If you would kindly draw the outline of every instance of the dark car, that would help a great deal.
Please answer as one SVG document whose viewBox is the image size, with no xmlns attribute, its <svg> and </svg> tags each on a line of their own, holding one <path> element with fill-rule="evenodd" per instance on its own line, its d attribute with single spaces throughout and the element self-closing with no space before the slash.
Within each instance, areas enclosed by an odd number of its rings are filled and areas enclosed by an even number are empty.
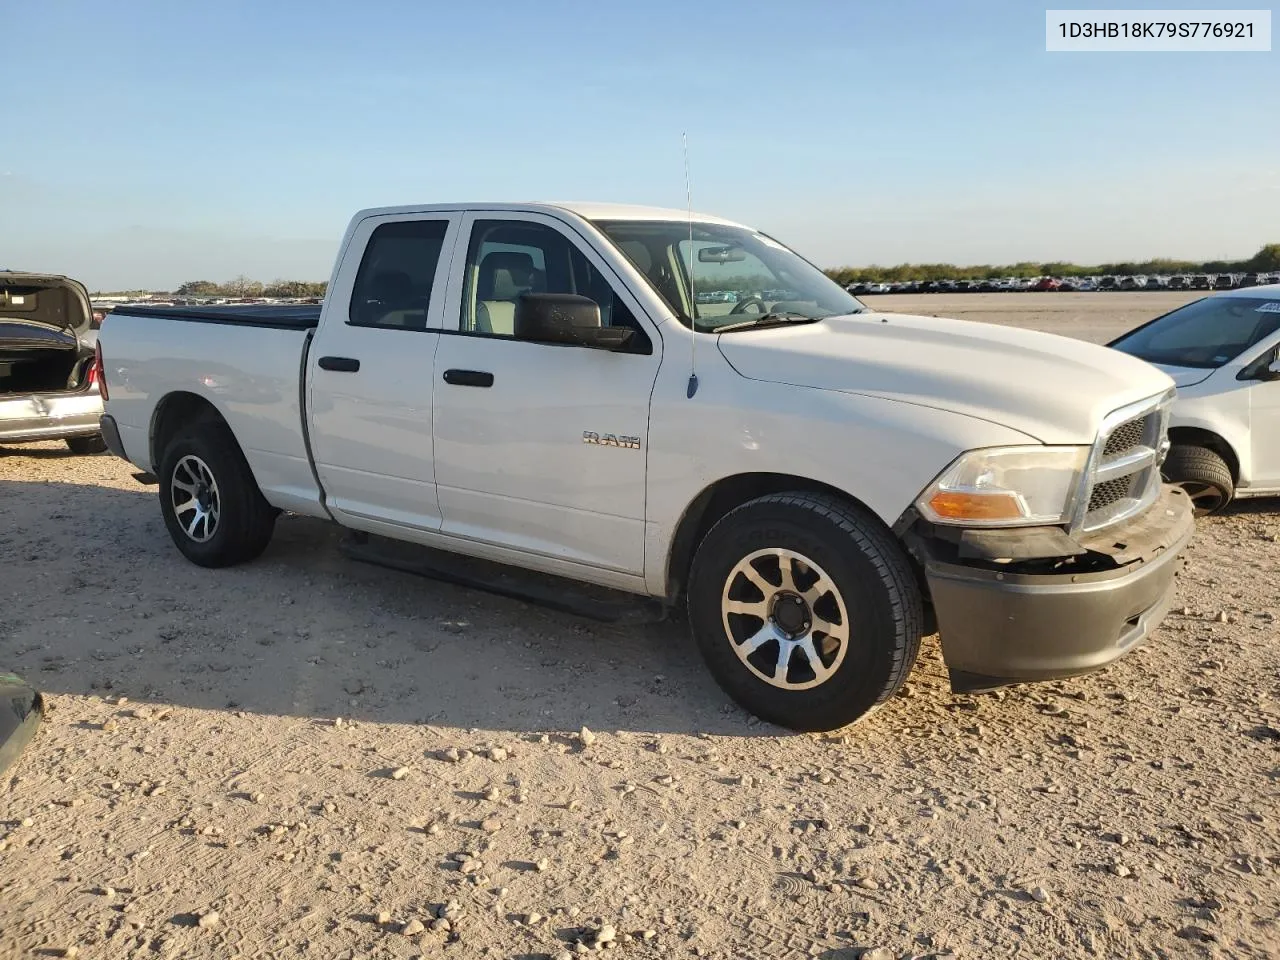
<svg viewBox="0 0 1280 960">
<path fill-rule="evenodd" d="M 1219 290 L 1232 289 L 1235 285 L 1235 279 L 1233 275 L 1229 274 L 1219 274 L 1214 280 L 1213 288 Z"/>
</svg>

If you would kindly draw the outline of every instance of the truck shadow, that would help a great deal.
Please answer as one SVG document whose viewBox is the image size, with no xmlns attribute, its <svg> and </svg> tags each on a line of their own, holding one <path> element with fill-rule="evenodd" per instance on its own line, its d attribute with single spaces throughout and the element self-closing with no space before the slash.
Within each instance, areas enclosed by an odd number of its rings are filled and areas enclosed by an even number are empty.
<svg viewBox="0 0 1280 960">
<path fill-rule="evenodd" d="M 20 444 L 6 444 L 0 443 L 0 461 L 9 458 L 29 458 L 41 460 L 57 460 L 77 458 L 84 455 L 74 454 L 66 447 L 60 443 L 55 447 L 44 444 L 37 446 L 24 446 Z M 97 454 L 91 454 L 87 456 L 97 456 Z"/>
<path fill-rule="evenodd" d="M 0 627 L 0 669 L 15 671 L 48 694 L 123 695 L 134 701 L 282 715 L 530 731 L 591 728 L 752 736 L 779 730 L 760 723 L 732 704 L 712 681 L 681 621 L 625 626 L 602 624 L 517 601 L 348 560 L 338 553 L 339 527 L 306 518 L 281 516 L 274 541 L 260 560 L 242 567 L 212 571 L 191 565 L 176 552 L 163 526 L 153 488 L 123 489 L 87 484 L 0 480 L 0 552 L 15 560 L 0 566 L 0 594 L 6 608 Z"/>
</svg>

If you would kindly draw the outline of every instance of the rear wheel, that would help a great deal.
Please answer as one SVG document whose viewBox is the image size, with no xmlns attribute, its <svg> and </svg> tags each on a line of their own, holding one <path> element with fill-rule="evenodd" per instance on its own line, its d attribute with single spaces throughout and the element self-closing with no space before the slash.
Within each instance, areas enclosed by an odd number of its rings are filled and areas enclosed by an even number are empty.
<svg viewBox="0 0 1280 960">
<path fill-rule="evenodd" d="M 892 696 L 904 682 L 916 657 L 924 623 L 919 587 L 899 544 L 878 520 L 853 504 L 826 495 L 795 493 L 764 496 L 733 510 L 713 527 L 697 550 L 687 594 L 693 635 L 711 672 L 733 700 L 761 718 L 796 730 L 828 730 L 849 724 Z"/>
<path fill-rule="evenodd" d="M 1204 516 L 1218 511 L 1230 503 L 1234 496 L 1234 483 L 1230 468 L 1221 456 L 1208 448 L 1193 445 L 1175 444 L 1170 449 L 1161 471 L 1165 480 L 1182 488 L 1192 500 L 1195 516 Z"/>
<path fill-rule="evenodd" d="M 277 511 L 263 498 L 250 469 L 229 428 L 221 422 L 210 421 L 192 425 L 176 436 L 166 447 L 161 458 L 159 482 L 162 516 L 176 547 L 191 561 L 205 567 L 221 567 L 246 562 L 260 555 L 271 539 Z"/>
<path fill-rule="evenodd" d="M 71 453 L 78 455 L 89 455 L 104 452 L 107 448 L 105 441 L 101 435 L 96 436 L 67 438 L 65 442 Z"/>
</svg>

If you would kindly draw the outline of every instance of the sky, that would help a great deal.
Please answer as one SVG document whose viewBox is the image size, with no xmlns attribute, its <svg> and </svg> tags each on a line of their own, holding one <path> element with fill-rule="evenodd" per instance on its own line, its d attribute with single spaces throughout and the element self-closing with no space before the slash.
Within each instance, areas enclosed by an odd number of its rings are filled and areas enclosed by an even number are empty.
<svg viewBox="0 0 1280 960">
<path fill-rule="evenodd" d="M 10 0 L 4 11 L 5 52 L 0 61 L 0 267 L 75 275 L 94 289 L 169 288 L 193 279 L 327 279 L 341 234 L 355 210 L 385 204 L 557 199 L 686 206 L 682 134 L 687 133 L 694 207 L 764 229 L 822 266 L 919 262 L 1110 261 L 1154 257 L 1243 258 L 1280 237 L 1280 47 L 1269 53 L 1046 53 L 1044 6 L 1025 2 L 647 0 L 643 3 L 389 0 L 223 0 L 208 4 L 81 0 L 33 3 Z"/>
</svg>

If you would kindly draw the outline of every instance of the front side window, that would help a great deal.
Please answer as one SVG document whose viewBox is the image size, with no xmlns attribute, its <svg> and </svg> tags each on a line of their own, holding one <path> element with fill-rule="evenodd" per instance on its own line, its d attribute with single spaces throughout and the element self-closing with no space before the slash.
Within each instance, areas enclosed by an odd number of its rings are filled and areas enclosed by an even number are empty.
<svg viewBox="0 0 1280 960">
<path fill-rule="evenodd" d="M 596 221 L 596 225 L 649 281 L 681 321 L 705 332 L 760 317 L 788 317 L 812 319 L 863 312 L 862 304 L 812 264 L 765 234 L 740 227 L 704 223 L 666 221 Z"/>
<path fill-rule="evenodd" d="M 515 308 L 522 293 L 556 293 L 581 295 L 595 301 L 600 309 L 602 326 L 624 326 L 636 331 L 628 349 L 648 353 L 649 340 L 627 306 L 616 294 L 611 283 L 565 235 L 547 225 L 526 221 L 477 220 L 473 225 L 466 263 L 460 327 L 463 332 L 500 337 L 514 337 Z"/>
<path fill-rule="evenodd" d="M 353 325 L 425 331 L 431 294 L 441 250 L 448 227 L 447 220 L 414 220 L 381 224 L 372 232 L 355 280 L 348 322 Z"/>
<path fill-rule="evenodd" d="M 1266 298 L 1219 296 L 1198 300 L 1162 316 L 1112 342 L 1114 348 L 1153 363 L 1184 367 L 1212 369 L 1231 362 L 1251 347 L 1274 334 L 1280 327 L 1280 297 Z"/>
</svg>

